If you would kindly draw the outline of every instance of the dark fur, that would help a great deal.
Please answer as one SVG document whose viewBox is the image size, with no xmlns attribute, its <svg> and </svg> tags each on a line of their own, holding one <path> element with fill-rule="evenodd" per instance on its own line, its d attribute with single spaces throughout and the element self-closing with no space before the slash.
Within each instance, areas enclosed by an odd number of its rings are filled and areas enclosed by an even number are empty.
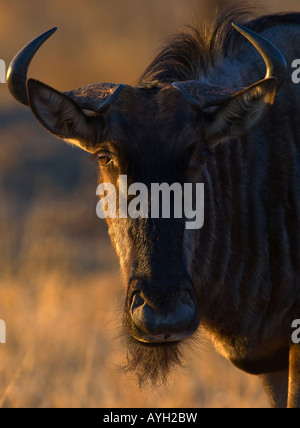
<svg viewBox="0 0 300 428">
<path fill-rule="evenodd" d="M 300 13 L 286 14 L 288 13 L 264 16 L 249 22 L 250 17 L 255 13 L 255 9 L 250 13 L 249 7 L 237 6 L 224 10 L 221 14 L 216 16 L 215 20 L 200 27 L 187 26 L 187 31 L 176 34 L 169 40 L 160 52 L 147 68 L 141 77 L 139 83 L 140 86 L 150 86 L 170 84 L 179 81 L 187 81 L 197 79 L 200 72 L 203 77 L 209 76 L 209 70 L 213 67 L 223 58 L 233 54 L 236 56 L 248 41 L 233 29 L 232 23 L 238 23 L 243 25 L 255 32 L 260 33 L 268 29 L 277 25 L 294 23 L 300 25 Z"/>
<path fill-rule="evenodd" d="M 281 370 L 288 366 L 288 333 L 290 320 L 297 315 L 292 307 L 299 298 L 291 298 L 293 286 L 299 289 L 299 199 L 296 194 L 295 182 L 299 165 L 296 161 L 300 154 L 300 135 L 292 111 L 277 106 L 267 118 L 257 137 L 253 134 L 226 145 L 222 145 L 216 149 L 215 156 L 207 159 L 207 170 L 202 178 L 206 185 L 206 222 L 199 239 L 199 245 L 195 253 L 193 263 L 193 278 L 196 290 L 200 316 L 205 327 L 224 344 L 225 354 L 240 368 L 253 374 Z M 225 11 L 207 31 L 190 28 L 190 32 L 178 34 L 167 44 L 141 77 L 139 85 L 143 87 L 160 87 L 175 81 L 194 80 L 199 74 L 208 75 L 210 69 L 223 57 L 238 54 L 247 41 L 231 28 L 231 22 L 245 23 L 250 15 L 244 10 L 235 8 Z M 130 338 L 127 370 L 136 372 L 140 385 L 149 380 L 157 384 L 158 379 L 164 381 L 174 364 L 180 363 L 180 352 L 176 345 L 172 348 L 144 346 Z M 291 23 L 300 24 L 300 14 L 284 14 L 261 17 L 245 25 L 259 33 L 276 25 Z M 279 340 L 277 349 L 273 349 L 270 358 L 268 349 L 254 352 L 258 346 L 255 342 L 270 334 L 268 325 L 277 324 L 276 317 L 282 320 L 282 326 L 286 334 L 286 341 Z M 294 208 L 283 216 L 280 206 L 286 203 Z M 272 132 L 273 123 L 282 122 L 281 128 L 274 136 Z M 282 142 L 289 138 L 289 142 L 282 148 Z M 294 134 L 290 139 L 291 123 Z M 289 93 L 292 105 L 293 95 Z M 281 265 L 280 274 L 277 268 Z M 269 187 L 269 193 L 264 192 Z"/>
</svg>

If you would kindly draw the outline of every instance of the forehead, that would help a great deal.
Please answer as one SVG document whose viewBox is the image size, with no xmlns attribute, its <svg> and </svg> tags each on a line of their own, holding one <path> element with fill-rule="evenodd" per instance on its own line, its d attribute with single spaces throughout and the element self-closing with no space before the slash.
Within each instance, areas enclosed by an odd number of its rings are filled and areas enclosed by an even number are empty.
<svg viewBox="0 0 300 428">
<path fill-rule="evenodd" d="M 131 139 L 139 144 L 147 143 L 150 139 L 152 144 L 163 142 L 165 146 L 170 140 L 175 141 L 184 139 L 184 134 L 192 134 L 195 130 L 194 124 L 197 113 L 183 98 L 180 91 L 170 86 L 161 89 L 153 88 L 140 89 L 142 88 L 125 87 L 117 99 L 110 108 L 107 115 L 107 135 L 109 139 L 121 141 Z"/>
</svg>

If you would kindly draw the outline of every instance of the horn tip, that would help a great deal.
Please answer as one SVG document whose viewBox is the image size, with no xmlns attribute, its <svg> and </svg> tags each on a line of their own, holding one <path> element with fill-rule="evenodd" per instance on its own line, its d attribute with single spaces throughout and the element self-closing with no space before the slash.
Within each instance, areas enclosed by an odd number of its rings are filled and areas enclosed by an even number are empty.
<svg viewBox="0 0 300 428">
<path fill-rule="evenodd" d="M 53 27 L 53 28 L 49 30 L 45 33 L 44 32 L 45 37 L 47 34 L 49 37 L 54 33 L 57 31 L 58 27 Z"/>
<path fill-rule="evenodd" d="M 246 28 L 241 25 L 234 23 L 232 23 L 232 25 L 236 30 L 240 32 L 244 30 L 246 30 L 244 29 Z"/>
</svg>

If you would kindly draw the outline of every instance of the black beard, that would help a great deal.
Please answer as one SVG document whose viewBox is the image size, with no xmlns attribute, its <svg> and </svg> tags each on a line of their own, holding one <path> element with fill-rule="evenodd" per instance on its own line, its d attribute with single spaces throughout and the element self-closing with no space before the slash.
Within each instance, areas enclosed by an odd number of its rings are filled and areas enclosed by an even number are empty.
<svg viewBox="0 0 300 428">
<path fill-rule="evenodd" d="M 127 333 L 125 337 L 127 348 L 127 361 L 122 370 L 126 373 L 133 373 L 136 377 L 140 388 L 142 388 L 149 384 L 155 387 L 167 384 L 167 381 L 174 369 L 178 366 L 182 366 L 182 356 L 180 348 L 180 343 L 149 344 L 139 342 Z"/>
</svg>

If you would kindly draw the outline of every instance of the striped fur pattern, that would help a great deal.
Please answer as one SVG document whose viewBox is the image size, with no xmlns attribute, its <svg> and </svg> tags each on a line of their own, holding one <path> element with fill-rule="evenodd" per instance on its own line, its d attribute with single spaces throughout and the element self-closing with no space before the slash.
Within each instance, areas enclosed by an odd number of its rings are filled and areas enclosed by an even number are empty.
<svg viewBox="0 0 300 428">
<path fill-rule="evenodd" d="M 263 373 L 286 369 L 288 365 L 288 353 L 291 321 L 300 316 L 300 129 L 299 125 L 300 105 L 300 91 L 292 82 L 289 75 L 287 82 L 277 95 L 275 104 L 261 125 L 244 137 L 219 145 L 208 159 L 203 175 L 206 192 L 205 226 L 202 230 L 192 258 L 191 271 L 198 295 L 197 299 L 202 325 L 211 333 L 220 352 L 245 371 L 252 373 Z M 243 38 L 232 30 L 230 22 L 238 22 L 263 35 L 279 47 L 290 65 L 292 60 L 300 56 L 300 14 L 284 14 L 259 18 L 247 23 L 247 14 L 243 11 L 229 10 L 217 18 L 216 23 L 204 32 L 196 28 L 177 35 L 170 41 L 147 69 L 139 82 L 140 86 L 162 86 L 173 82 L 200 79 L 205 82 L 222 85 L 245 86 L 264 75 L 263 63 Z"/>
</svg>

